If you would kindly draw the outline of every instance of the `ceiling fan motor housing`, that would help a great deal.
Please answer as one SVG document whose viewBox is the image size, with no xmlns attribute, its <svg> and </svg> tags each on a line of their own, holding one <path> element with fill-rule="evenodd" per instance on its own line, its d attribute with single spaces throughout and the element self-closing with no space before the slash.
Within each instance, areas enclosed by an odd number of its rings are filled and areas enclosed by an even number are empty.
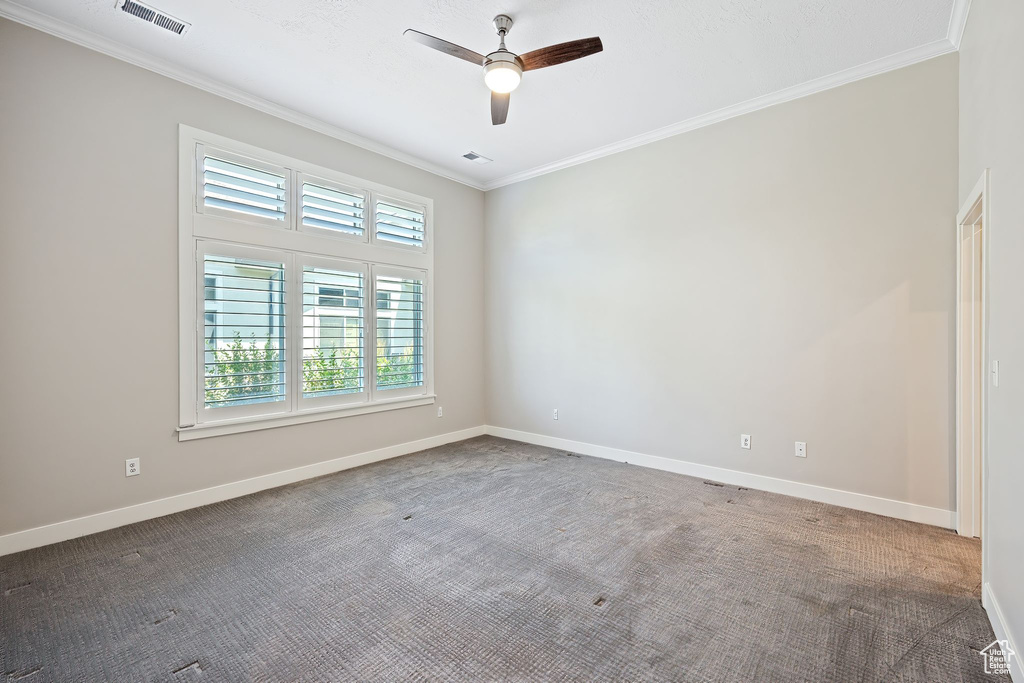
<svg viewBox="0 0 1024 683">
<path fill-rule="evenodd" d="M 515 54 L 506 50 L 499 50 L 486 55 L 484 63 L 485 74 L 490 66 L 495 65 L 495 68 L 506 68 L 510 67 L 518 69 L 521 74 L 524 67 L 523 61 Z M 496 67 L 499 63 L 502 67 Z"/>
</svg>

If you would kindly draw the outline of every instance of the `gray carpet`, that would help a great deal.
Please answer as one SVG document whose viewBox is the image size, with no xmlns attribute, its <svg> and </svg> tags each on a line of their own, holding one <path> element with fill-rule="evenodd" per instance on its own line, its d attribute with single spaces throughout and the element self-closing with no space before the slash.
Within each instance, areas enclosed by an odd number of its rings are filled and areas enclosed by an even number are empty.
<svg viewBox="0 0 1024 683">
<path fill-rule="evenodd" d="M 0 559 L 0 672 L 23 683 L 49 681 L 376 680 L 987 681 L 978 651 L 995 639 L 979 602 L 980 545 L 950 531 L 489 437 L 483 437 Z"/>
</svg>

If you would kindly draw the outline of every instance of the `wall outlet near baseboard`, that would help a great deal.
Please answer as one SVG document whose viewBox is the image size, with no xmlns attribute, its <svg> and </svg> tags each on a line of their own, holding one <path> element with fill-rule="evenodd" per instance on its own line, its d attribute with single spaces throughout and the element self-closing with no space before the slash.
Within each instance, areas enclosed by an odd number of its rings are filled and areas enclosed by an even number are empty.
<svg viewBox="0 0 1024 683">
<path fill-rule="evenodd" d="M 741 448 L 746 449 L 751 449 L 751 436 L 746 434 L 742 434 L 740 441 Z"/>
<path fill-rule="evenodd" d="M 795 442 L 795 456 L 805 458 L 807 457 L 807 447 L 806 442 Z"/>
<path fill-rule="evenodd" d="M 443 417 L 443 407 L 439 406 L 438 405 L 437 411 L 437 415 L 438 419 Z"/>
<path fill-rule="evenodd" d="M 558 414 L 558 410 L 556 407 L 553 411 L 553 419 L 557 421 L 559 418 Z"/>
<path fill-rule="evenodd" d="M 125 459 L 125 477 L 131 477 L 140 474 L 140 458 Z"/>
</svg>

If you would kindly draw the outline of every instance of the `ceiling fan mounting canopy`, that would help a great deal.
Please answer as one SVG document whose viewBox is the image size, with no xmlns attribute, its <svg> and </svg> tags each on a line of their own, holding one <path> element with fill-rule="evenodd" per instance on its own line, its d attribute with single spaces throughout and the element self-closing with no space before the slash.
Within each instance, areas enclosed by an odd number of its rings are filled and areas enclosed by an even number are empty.
<svg viewBox="0 0 1024 683">
<path fill-rule="evenodd" d="M 512 18 L 505 14 L 498 14 L 492 21 L 499 38 L 499 48 L 485 56 L 463 47 L 412 29 L 405 30 L 405 35 L 427 46 L 483 67 L 485 83 L 491 91 L 491 105 L 492 123 L 497 126 L 506 122 L 510 94 L 520 84 L 523 72 L 555 65 L 581 58 L 604 50 L 601 41 L 598 37 L 566 42 L 519 55 L 510 52 L 505 45 L 505 39 L 514 24 Z"/>
<path fill-rule="evenodd" d="M 494 17 L 493 22 L 494 27 L 498 34 L 503 37 L 509 33 L 514 22 L 510 16 L 503 14 L 499 14 Z"/>
</svg>

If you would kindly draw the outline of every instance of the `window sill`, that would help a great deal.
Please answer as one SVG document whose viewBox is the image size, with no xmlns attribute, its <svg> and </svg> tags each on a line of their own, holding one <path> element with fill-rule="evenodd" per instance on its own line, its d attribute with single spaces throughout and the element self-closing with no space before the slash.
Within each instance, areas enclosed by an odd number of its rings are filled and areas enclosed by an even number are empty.
<svg viewBox="0 0 1024 683">
<path fill-rule="evenodd" d="M 336 406 L 294 414 L 271 416 L 262 415 L 227 421 L 213 422 L 178 428 L 178 441 L 185 441 L 218 436 L 328 420 L 351 416 L 433 404 L 436 399 L 435 395 L 429 394 L 379 401 L 372 404 L 363 404 L 351 406 Z"/>
</svg>

